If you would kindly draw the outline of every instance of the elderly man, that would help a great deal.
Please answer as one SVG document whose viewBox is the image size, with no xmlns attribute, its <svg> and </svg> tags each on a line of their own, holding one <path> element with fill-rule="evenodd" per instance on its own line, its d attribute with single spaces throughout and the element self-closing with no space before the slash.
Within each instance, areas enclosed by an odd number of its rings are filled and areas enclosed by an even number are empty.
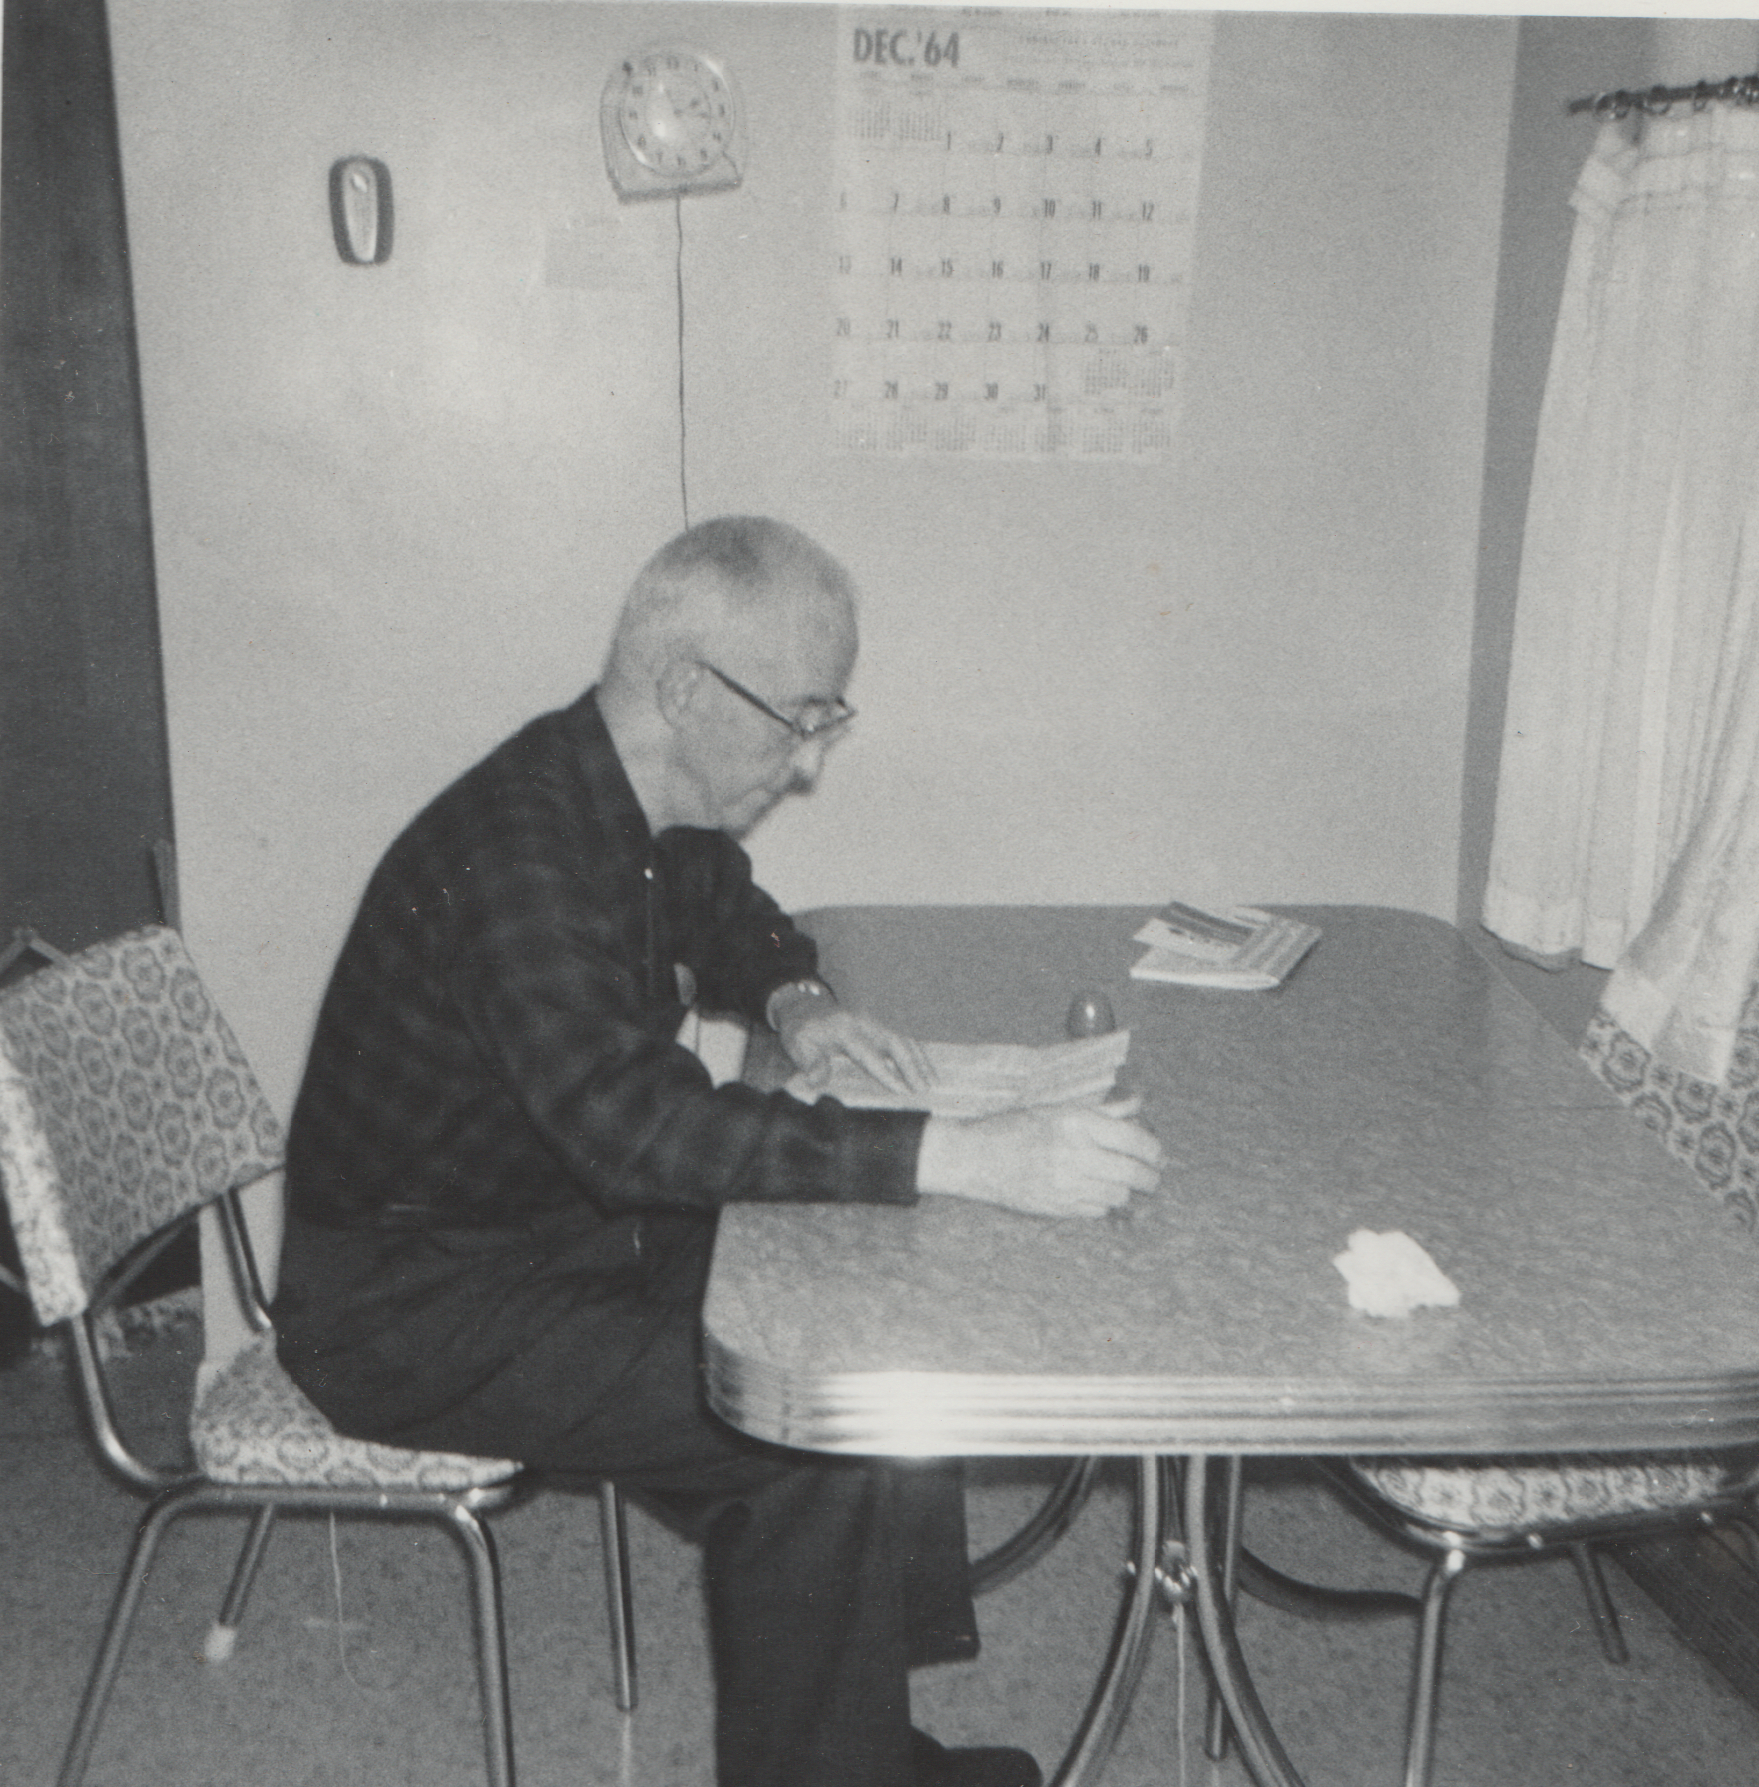
<svg viewBox="0 0 1759 1787">
<path fill-rule="evenodd" d="M 850 1056 L 906 1097 L 929 1076 L 919 1043 L 849 1009 L 817 978 L 814 946 L 753 883 L 739 839 L 785 794 L 810 787 L 851 714 L 842 697 L 857 654 L 853 593 L 843 568 L 803 535 L 772 520 L 729 517 L 690 529 L 653 557 L 630 590 L 600 683 L 565 710 L 536 719 L 441 794 L 395 842 L 370 881 L 321 1009 L 289 1139 L 287 1228 L 276 1313 L 284 1364 L 344 1433 L 411 1446 L 515 1457 L 563 1478 L 610 1477 L 643 1495 L 703 1542 L 717 1698 L 717 1767 L 721 1787 L 1035 1787 L 1040 1773 L 1023 1751 L 945 1749 L 909 1726 L 907 1669 L 976 1654 L 956 1471 L 820 1458 L 758 1445 L 716 1421 L 700 1397 L 699 1316 L 719 1205 L 735 1200 L 911 1202 L 926 1193 L 982 1198 L 1046 1215 L 1098 1215 L 1156 1182 L 1160 1150 L 1127 1106 L 958 1121 L 720 1085 L 676 1038 L 691 1003 L 772 1026 L 793 1062 L 812 1073 Z"/>
</svg>

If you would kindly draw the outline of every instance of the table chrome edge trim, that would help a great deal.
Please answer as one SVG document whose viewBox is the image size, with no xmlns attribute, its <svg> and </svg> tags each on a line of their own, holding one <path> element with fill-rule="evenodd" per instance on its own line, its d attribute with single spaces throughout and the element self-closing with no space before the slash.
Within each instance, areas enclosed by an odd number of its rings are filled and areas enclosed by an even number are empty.
<svg viewBox="0 0 1759 1787">
<path fill-rule="evenodd" d="M 1504 1386 L 1421 1381 L 1373 1388 L 1188 1381 L 1174 1400 L 1154 1377 L 1081 1377 L 872 1371 L 783 1373 L 746 1363 L 710 1333 L 705 1343 L 709 1403 L 720 1417 L 756 1438 L 800 1449 L 857 1454 L 920 1456 L 1020 1453 L 1468 1453 L 1668 1450 L 1759 1443 L 1759 1375 L 1609 1387 L 1590 1379 Z"/>
</svg>

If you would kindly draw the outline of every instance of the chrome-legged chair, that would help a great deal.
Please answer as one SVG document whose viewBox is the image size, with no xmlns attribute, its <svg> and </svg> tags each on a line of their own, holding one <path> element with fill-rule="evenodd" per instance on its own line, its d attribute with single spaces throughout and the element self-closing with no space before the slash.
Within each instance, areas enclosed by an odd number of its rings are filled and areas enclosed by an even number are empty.
<svg viewBox="0 0 1759 1787">
<path fill-rule="evenodd" d="M 1408 1710 L 1405 1787 L 1427 1787 L 1433 1753 L 1446 1614 L 1453 1586 L 1474 1563 L 1568 1553 L 1578 1570 L 1603 1652 L 1614 1665 L 1626 1661 L 1627 1651 L 1594 1548 L 1599 1541 L 1722 1523 L 1737 1527 L 1753 1546 L 1750 1509 L 1759 1484 L 1759 1448 L 1665 1454 L 1426 1458 L 1348 1458 L 1328 1467 L 1331 1476 L 1377 1524 L 1427 1552 L 1433 1560 L 1423 1589 Z"/>
<path fill-rule="evenodd" d="M 1372 1522 L 1429 1555 L 1432 1563 L 1420 1597 L 1387 1597 L 1387 1611 L 1415 1611 L 1419 1629 L 1408 1700 L 1406 1787 L 1425 1787 L 1431 1773 L 1447 1611 L 1455 1583 L 1476 1563 L 1566 1553 L 1577 1568 L 1603 1653 L 1611 1663 L 1624 1663 L 1627 1652 L 1595 1548 L 1603 1542 L 1707 1526 L 1741 1535 L 1754 1573 L 1759 1574 L 1759 1531 L 1751 1517 L 1759 1483 L 1759 1447 L 1660 1453 L 1348 1458 L 1321 1462 L 1326 1475 Z M 1752 1213 L 1753 1146 L 1740 1119 L 1739 1095 L 1692 1078 L 1654 1059 L 1603 1010 L 1595 1012 L 1578 1050 L 1596 1074 L 1672 1154 L 1693 1166 L 1710 1192 Z M 1239 1582 L 1248 1592 L 1289 1610 L 1323 1617 L 1338 1610 L 1333 1593 L 1283 1579 L 1243 1552 Z M 1741 1020 L 1736 1058 L 1759 1047 L 1759 983 L 1753 984 Z"/>
<path fill-rule="evenodd" d="M 1739 1534 L 1755 1573 L 1759 1573 L 1759 1528 L 1752 1519 L 1752 1500 L 1759 1491 L 1759 1447 L 1674 1454 L 1338 1458 L 1310 1461 L 1349 1504 L 1381 1530 L 1426 1553 L 1432 1561 L 1420 1593 L 1323 1587 L 1290 1577 L 1266 1564 L 1242 1544 L 1241 1460 L 1228 1460 L 1213 1515 L 1212 1544 L 1228 1601 L 1238 1591 L 1298 1617 L 1321 1620 L 1415 1617 L 1416 1639 L 1407 1707 L 1406 1787 L 1427 1787 L 1432 1769 L 1446 1618 L 1454 1585 L 1473 1564 L 1568 1554 L 1576 1568 L 1603 1653 L 1610 1663 L 1623 1664 L 1629 1657 L 1596 1549 L 1601 1543 L 1694 1527 L 1715 1527 Z M 1210 1758 L 1225 1756 L 1230 1732 L 1219 1698 L 1212 1687 L 1205 1744 Z"/>
<path fill-rule="evenodd" d="M 138 1529 L 60 1773 L 61 1787 L 76 1787 L 83 1777 L 160 1538 L 175 1520 L 194 1512 L 248 1510 L 250 1528 L 205 1653 L 217 1662 L 229 1654 L 277 1513 L 294 1512 L 433 1518 L 453 1531 L 468 1559 L 488 1777 L 494 1787 L 513 1787 L 514 1768 L 498 1565 L 485 1517 L 529 1493 L 534 1483 L 517 1462 L 370 1444 L 341 1436 L 280 1368 L 237 1193 L 281 1165 L 282 1132 L 228 1026 L 213 1005 L 175 931 L 150 926 L 66 959 L 44 949 L 52 965 L 0 992 L 0 1177 L 36 1317 L 45 1327 L 66 1324 L 86 1412 L 102 1456 L 125 1480 L 154 1497 Z M 195 1467 L 158 1467 L 135 1456 L 114 1416 L 94 1327 L 173 1237 L 210 1205 L 218 1213 L 253 1337 L 198 1390 L 188 1424 Z M 602 1485 L 601 1505 L 619 1706 L 633 1706 L 635 1693 L 626 1536 L 615 1486 Z"/>
</svg>

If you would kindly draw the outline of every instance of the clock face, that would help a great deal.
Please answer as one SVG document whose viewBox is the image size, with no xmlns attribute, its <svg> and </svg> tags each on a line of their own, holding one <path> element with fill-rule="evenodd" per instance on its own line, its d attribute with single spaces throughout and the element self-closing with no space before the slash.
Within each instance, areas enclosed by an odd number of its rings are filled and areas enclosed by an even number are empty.
<svg viewBox="0 0 1759 1787">
<path fill-rule="evenodd" d="M 737 87 L 728 70 L 714 57 L 678 43 L 651 45 L 624 58 L 612 71 L 601 94 L 600 121 L 607 174 L 621 201 L 728 191 L 741 185 L 746 151 L 745 125 Z"/>
<path fill-rule="evenodd" d="M 624 64 L 617 116 L 622 136 L 635 160 L 658 175 L 688 177 L 706 170 L 730 150 L 735 126 L 735 102 L 727 81 L 708 60 L 688 50 L 670 49 L 649 52 Z"/>
</svg>

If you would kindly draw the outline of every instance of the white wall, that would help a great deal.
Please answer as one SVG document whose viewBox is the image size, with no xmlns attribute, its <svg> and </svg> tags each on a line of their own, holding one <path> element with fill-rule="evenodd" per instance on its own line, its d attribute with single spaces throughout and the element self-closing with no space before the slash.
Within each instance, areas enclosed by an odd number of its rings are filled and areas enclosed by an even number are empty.
<svg viewBox="0 0 1759 1787">
<path fill-rule="evenodd" d="M 640 560 L 678 525 L 672 206 L 618 207 L 600 167 L 596 102 L 615 56 L 658 35 L 691 37 L 729 57 L 745 87 L 753 140 L 744 188 L 685 206 L 692 515 L 766 509 L 802 525 L 844 556 L 866 589 L 859 725 L 816 796 L 776 816 L 754 843 L 760 871 L 783 900 L 1149 900 L 1169 894 L 1384 902 L 1452 915 L 1484 408 L 1515 29 L 1512 19 L 1235 14 L 1220 21 L 1200 217 L 1183 453 L 1166 468 L 899 463 L 833 457 L 826 431 L 828 92 L 838 15 L 826 7 L 350 3 L 346 0 L 111 0 L 153 496 L 186 932 L 278 1104 L 290 1106 L 317 997 L 365 875 L 412 810 L 507 731 L 591 681 L 618 597 Z M 329 239 L 326 170 L 348 152 L 383 158 L 395 181 L 396 247 L 383 267 L 343 267 Z"/>
</svg>

